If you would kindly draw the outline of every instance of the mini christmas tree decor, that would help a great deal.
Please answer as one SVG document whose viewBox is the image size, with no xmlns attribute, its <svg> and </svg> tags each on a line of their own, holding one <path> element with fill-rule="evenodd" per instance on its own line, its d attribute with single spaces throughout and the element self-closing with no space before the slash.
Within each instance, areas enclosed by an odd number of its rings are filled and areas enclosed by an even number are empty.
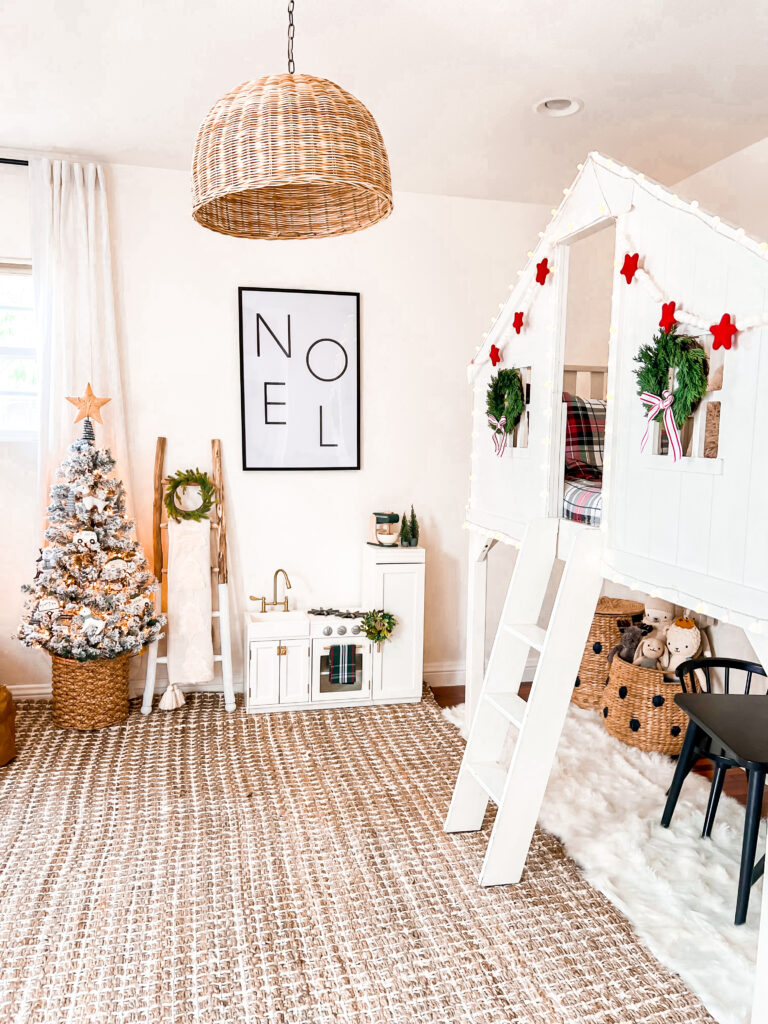
<svg viewBox="0 0 768 1024">
<path fill-rule="evenodd" d="M 404 512 L 401 518 L 400 540 L 401 546 L 410 546 L 411 540 L 411 530 L 409 520 L 407 514 Z"/>
<path fill-rule="evenodd" d="M 165 618 L 156 613 L 154 599 L 157 584 L 141 548 L 133 534 L 133 523 L 125 517 L 124 489 L 119 479 L 112 474 L 115 463 L 109 451 L 95 448 L 92 420 L 86 415 L 81 438 L 70 445 L 68 457 L 62 463 L 50 493 L 45 538 L 47 545 L 40 553 L 33 582 L 22 589 L 29 595 L 17 636 L 25 645 L 44 649 L 54 657 L 54 714 L 56 718 L 56 689 L 57 667 L 73 680 L 79 663 L 112 662 L 124 655 L 134 654 L 159 637 Z M 121 700 L 127 714 L 127 660 L 119 675 L 125 676 L 125 693 Z M 95 678 L 99 670 L 94 664 L 89 675 Z M 73 725 L 78 728 L 95 727 L 91 725 Z"/>
<path fill-rule="evenodd" d="M 418 520 L 415 513 L 413 505 L 411 505 L 410 520 L 410 526 L 411 544 L 414 546 L 418 545 L 419 535 L 419 529 L 420 531 Z"/>
</svg>

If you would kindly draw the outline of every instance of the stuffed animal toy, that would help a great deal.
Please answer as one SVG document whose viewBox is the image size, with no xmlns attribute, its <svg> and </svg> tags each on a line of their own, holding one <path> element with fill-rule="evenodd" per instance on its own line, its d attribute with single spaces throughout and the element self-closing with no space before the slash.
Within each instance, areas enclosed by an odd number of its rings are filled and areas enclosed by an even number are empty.
<svg viewBox="0 0 768 1024">
<path fill-rule="evenodd" d="M 617 624 L 621 634 L 621 641 L 607 655 L 608 665 L 612 663 L 614 656 L 618 654 L 621 659 L 631 664 L 640 641 L 651 632 L 651 627 L 647 625 L 636 625 L 620 620 Z"/>
<path fill-rule="evenodd" d="M 667 629 L 674 623 L 677 613 L 674 605 L 659 598 L 652 598 L 647 601 L 643 618 L 643 623 L 651 627 L 653 636 L 664 639 Z"/>
<path fill-rule="evenodd" d="M 666 631 L 666 649 L 660 661 L 660 667 L 664 669 L 666 674 L 670 676 L 674 675 L 676 668 L 685 661 L 694 658 L 701 648 L 702 640 L 700 631 L 692 619 L 678 618 Z"/>
<path fill-rule="evenodd" d="M 663 640 L 650 634 L 642 639 L 638 645 L 633 660 L 633 664 L 646 669 L 659 669 L 659 661 L 663 656 L 666 650 L 665 644 Z"/>
</svg>

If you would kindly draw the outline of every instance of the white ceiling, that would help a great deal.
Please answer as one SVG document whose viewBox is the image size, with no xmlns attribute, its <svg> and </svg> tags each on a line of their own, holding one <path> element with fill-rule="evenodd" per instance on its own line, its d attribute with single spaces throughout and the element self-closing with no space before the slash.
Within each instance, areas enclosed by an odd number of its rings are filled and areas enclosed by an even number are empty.
<svg viewBox="0 0 768 1024">
<path fill-rule="evenodd" d="M 331 78 L 357 95 L 375 114 L 389 149 L 395 189 L 551 203 L 573 176 L 576 163 L 595 148 L 671 184 L 768 134 L 767 5 L 761 0 L 740 0 L 736 6 L 717 0 L 483 0 L 296 0 L 296 70 Z M 77 152 L 106 161 L 188 168 L 195 131 L 210 104 L 240 81 L 285 69 L 285 0 L 5 0 L 0 7 L 0 147 Z M 572 95 L 584 100 L 584 110 L 573 117 L 548 119 L 532 112 L 533 102 L 551 95 Z"/>
</svg>

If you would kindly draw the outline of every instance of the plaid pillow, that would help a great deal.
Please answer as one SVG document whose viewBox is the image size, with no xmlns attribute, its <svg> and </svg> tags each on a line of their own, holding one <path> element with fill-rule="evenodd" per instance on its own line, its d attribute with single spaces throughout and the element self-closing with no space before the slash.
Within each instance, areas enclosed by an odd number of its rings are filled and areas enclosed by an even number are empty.
<svg viewBox="0 0 768 1024">
<path fill-rule="evenodd" d="M 564 518 L 580 523 L 592 526 L 599 526 L 601 522 L 602 510 L 602 492 L 600 483 L 595 481 L 579 480 L 566 480 L 564 485 L 563 504 L 563 514 Z"/>
<path fill-rule="evenodd" d="M 565 476 L 599 481 L 602 477 L 605 426 L 606 401 L 582 398 L 563 393 L 563 400 L 567 405 L 566 439 L 565 448 Z"/>
</svg>

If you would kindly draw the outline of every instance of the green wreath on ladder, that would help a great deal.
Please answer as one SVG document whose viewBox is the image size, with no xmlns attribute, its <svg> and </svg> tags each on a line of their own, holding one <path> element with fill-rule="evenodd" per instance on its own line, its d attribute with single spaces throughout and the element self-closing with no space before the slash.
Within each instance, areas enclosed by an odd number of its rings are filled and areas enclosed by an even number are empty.
<svg viewBox="0 0 768 1024">
<path fill-rule="evenodd" d="M 168 516 L 177 522 L 184 520 L 200 521 L 207 517 L 216 498 L 216 489 L 208 474 L 198 469 L 188 469 L 171 475 L 167 478 L 164 502 Z M 200 488 L 201 503 L 198 507 L 191 509 L 180 508 L 176 502 L 176 492 L 187 487 L 196 487 Z"/>
<path fill-rule="evenodd" d="M 489 424 L 493 432 L 493 438 L 496 454 L 501 456 L 506 448 L 507 436 L 511 434 L 521 419 L 525 406 L 525 398 L 521 375 L 517 369 L 502 369 L 490 380 L 487 392 L 486 410 Z"/>
</svg>

